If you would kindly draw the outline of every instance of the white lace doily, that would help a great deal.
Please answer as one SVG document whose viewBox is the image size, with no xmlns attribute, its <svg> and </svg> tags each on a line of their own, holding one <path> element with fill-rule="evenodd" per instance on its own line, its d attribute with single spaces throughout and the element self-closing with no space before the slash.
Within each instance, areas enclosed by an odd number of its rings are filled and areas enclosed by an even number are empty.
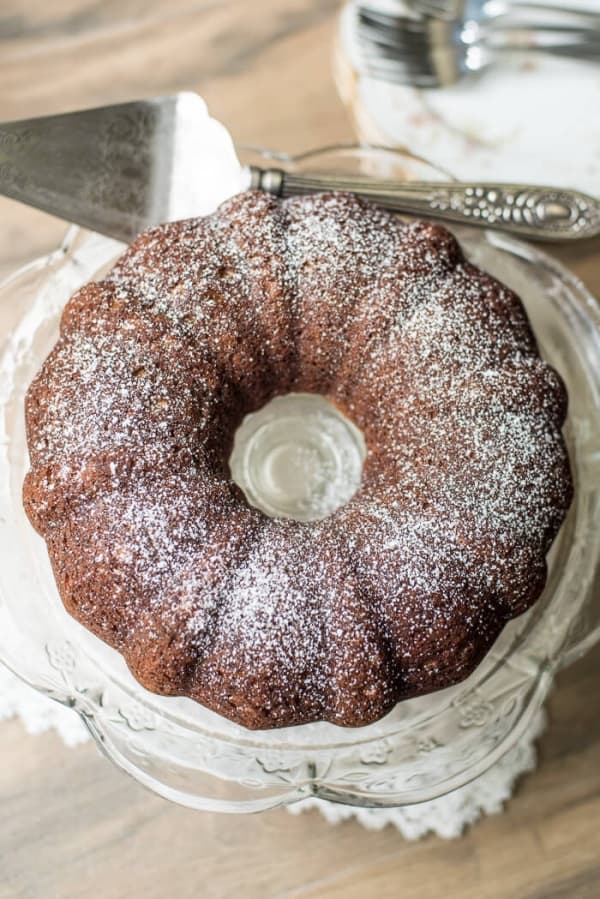
<svg viewBox="0 0 600 899">
<path fill-rule="evenodd" d="M 0 721 L 16 716 L 20 718 L 27 732 L 34 735 L 55 728 L 67 746 L 75 746 L 89 739 L 89 734 L 77 713 L 48 698 L 23 682 L 0 663 Z"/>
<path fill-rule="evenodd" d="M 501 812 L 504 804 L 511 796 L 517 779 L 523 774 L 534 769 L 536 764 L 535 741 L 545 728 L 545 715 L 540 711 L 529 731 L 511 751 L 490 770 L 473 782 L 448 795 L 429 802 L 395 809 L 366 809 L 339 805 L 318 799 L 308 799 L 287 808 L 293 814 L 317 808 L 332 825 L 353 817 L 368 829 L 378 830 L 388 825 L 394 825 L 406 839 L 417 840 L 431 831 L 444 838 L 457 838 L 466 827 L 482 816 Z M 51 700 L 21 681 L 0 664 L 0 721 L 15 716 L 19 716 L 28 734 L 39 734 L 52 728 L 57 731 L 67 746 L 75 746 L 89 739 L 88 732 L 75 712 Z"/>
</svg>

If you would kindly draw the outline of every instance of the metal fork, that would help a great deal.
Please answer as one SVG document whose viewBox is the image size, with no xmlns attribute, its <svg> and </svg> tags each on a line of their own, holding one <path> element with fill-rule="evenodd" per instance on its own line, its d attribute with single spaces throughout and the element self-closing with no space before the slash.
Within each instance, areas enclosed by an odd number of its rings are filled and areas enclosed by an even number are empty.
<svg viewBox="0 0 600 899">
<path fill-rule="evenodd" d="M 516 51 L 541 52 L 566 57 L 600 62 L 600 15 L 594 18 L 599 24 L 597 29 L 572 25 L 551 24 L 528 27 L 521 23 L 499 26 L 493 23 L 432 18 L 416 19 L 378 11 L 365 6 L 358 6 L 356 33 L 362 70 L 371 76 L 392 82 L 407 84 L 423 88 L 439 87 L 454 83 L 464 76 L 481 71 L 498 61 L 505 55 Z"/>
<path fill-rule="evenodd" d="M 550 3 L 521 0 L 410 0 L 410 10 L 421 16 L 426 16 L 451 21 L 484 21 L 512 15 L 520 18 L 524 13 L 531 17 L 529 22 L 542 24 L 551 20 L 567 19 L 582 26 L 600 27 L 599 15 L 586 8 L 561 7 L 558 1 Z"/>
<path fill-rule="evenodd" d="M 410 4 L 410 8 L 420 15 L 428 16 L 436 18 L 453 20 L 462 15 L 465 0 L 413 0 Z"/>
</svg>

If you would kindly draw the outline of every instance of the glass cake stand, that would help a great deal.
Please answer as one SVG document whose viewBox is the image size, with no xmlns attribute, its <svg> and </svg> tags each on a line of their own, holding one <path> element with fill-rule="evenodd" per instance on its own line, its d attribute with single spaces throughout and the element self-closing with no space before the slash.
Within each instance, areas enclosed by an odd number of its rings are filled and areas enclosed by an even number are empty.
<svg viewBox="0 0 600 899">
<path fill-rule="evenodd" d="M 402 703 L 378 723 L 356 730 L 320 723 L 273 731 L 250 732 L 184 698 L 160 697 L 147 692 L 132 678 L 121 657 L 69 617 L 58 598 L 44 543 L 27 522 L 21 503 L 21 485 L 28 466 L 22 402 L 28 385 L 56 338 L 60 311 L 73 291 L 108 268 L 123 246 L 104 237 L 72 228 L 59 250 L 17 272 L 0 287 L 0 302 L 10 305 L 16 326 L 3 343 L 0 361 L 0 533 L 4 562 L 0 576 L 0 659 L 32 686 L 78 712 L 102 751 L 137 780 L 168 799 L 196 809 L 233 812 L 253 812 L 315 796 L 336 802 L 369 807 L 392 807 L 434 799 L 478 777 L 508 751 L 528 729 L 548 693 L 558 670 L 581 655 L 600 638 L 600 317 L 595 300 L 575 278 L 545 254 L 510 237 L 490 231 L 455 229 L 469 257 L 516 289 L 523 297 L 544 354 L 564 376 L 571 396 L 567 432 L 576 483 L 576 499 L 549 557 L 549 580 L 542 599 L 527 614 L 509 624 L 480 667 L 461 685 Z M 243 151 L 244 161 L 273 159 L 290 168 L 344 169 L 399 178 L 438 178 L 447 176 L 409 153 L 375 148 L 332 147 L 291 159 L 260 151 Z"/>
</svg>

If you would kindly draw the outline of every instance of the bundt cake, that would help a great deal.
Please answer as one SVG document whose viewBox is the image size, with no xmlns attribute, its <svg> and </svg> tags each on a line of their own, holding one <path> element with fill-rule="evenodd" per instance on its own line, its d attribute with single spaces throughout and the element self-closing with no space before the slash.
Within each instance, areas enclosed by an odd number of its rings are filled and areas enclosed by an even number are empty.
<svg viewBox="0 0 600 899">
<path fill-rule="evenodd" d="M 134 676 L 151 692 L 186 696 L 248 728 L 270 728 L 323 720 L 352 727 L 374 722 L 401 700 L 455 684 L 472 672 L 510 619 L 528 609 L 545 585 L 545 556 L 571 502 L 572 488 L 568 458 L 561 432 L 568 400 L 560 377 L 541 358 L 525 312 L 516 294 L 465 260 L 452 234 L 436 224 L 403 221 L 348 194 L 323 194 L 283 201 L 252 191 L 228 200 L 211 216 L 151 228 L 132 244 L 105 278 L 80 288 L 64 309 L 59 340 L 26 395 L 26 417 L 31 466 L 24 485 L 24 506 L 32 523 L 46 541 L 63 604 L 76 619 L 123 654 Z M 322 394 L 362 430 L 368 450 L 360 487 L 348 503 L 323 520 L 311 522 L 269 518 L 246 502 L 227 469 L 234 433 L 244 415 L 291 391 Z"/>
</svg>

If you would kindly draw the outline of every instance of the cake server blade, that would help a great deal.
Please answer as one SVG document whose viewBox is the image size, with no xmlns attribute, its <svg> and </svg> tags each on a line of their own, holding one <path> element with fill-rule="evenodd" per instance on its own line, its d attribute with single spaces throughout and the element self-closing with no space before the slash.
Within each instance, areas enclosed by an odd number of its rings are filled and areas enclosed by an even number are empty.
<svg viewBox="0 0 600 899">
<path fill-rule="evenodd" d="M 183 92 L 175 95 L 49 116 L 0 124 L 0 193 L 75 223 L 123 241 L 130 241 L 148 226 L 211 212 L 225 199 L 243 189 L 241 168 L 230 136 L 224 127 L 209 116 L 205 103 L 198 94 Z"/>
</svg>

